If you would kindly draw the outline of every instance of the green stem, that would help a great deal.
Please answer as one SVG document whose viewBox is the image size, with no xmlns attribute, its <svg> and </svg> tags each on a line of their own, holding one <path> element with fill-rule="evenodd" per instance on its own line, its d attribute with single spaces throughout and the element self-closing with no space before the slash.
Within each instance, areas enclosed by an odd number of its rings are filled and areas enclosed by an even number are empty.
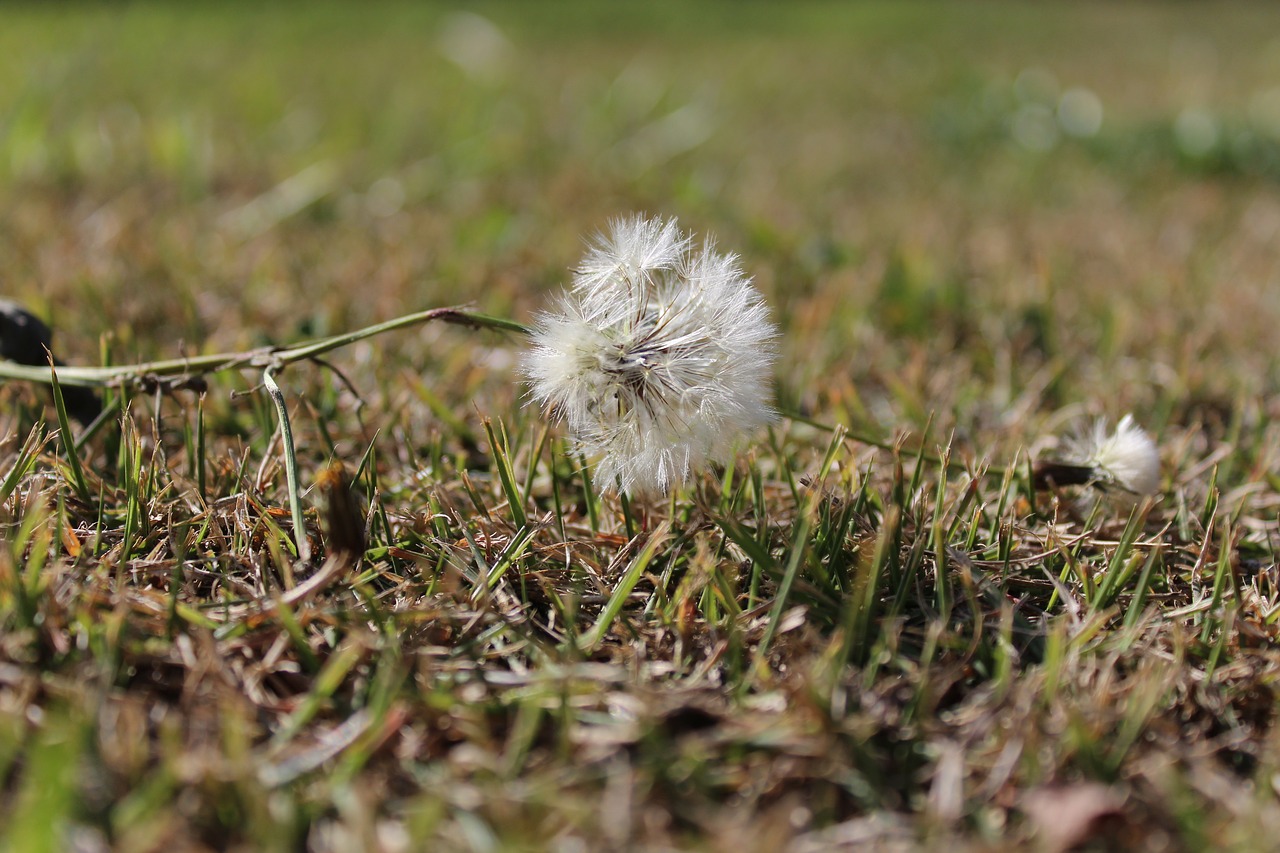
<svg viewBox="0 0 1280 853">
<path fill-rule="evenodd" d="M 235 369 L 259 369 L 274 368 L 311 358 L 358 341 L 392 331 L 436 320 L 479 328 L 528 333 L 528 327 L 517 322 L 446 306 L 410 314 L 348 333 L 319 339 L 286 348 L 266 347 L 241 352 L 217 354 L 106 367 L 81 367 L 59 366 L 56 379 L 60 384 L 87 387 L 107 387 L 155 377 L 193 377 Z M 53 371 L 47 367 L 22 365 L 0 360 L 0 378 L 51 384 Z"/>
</svg>

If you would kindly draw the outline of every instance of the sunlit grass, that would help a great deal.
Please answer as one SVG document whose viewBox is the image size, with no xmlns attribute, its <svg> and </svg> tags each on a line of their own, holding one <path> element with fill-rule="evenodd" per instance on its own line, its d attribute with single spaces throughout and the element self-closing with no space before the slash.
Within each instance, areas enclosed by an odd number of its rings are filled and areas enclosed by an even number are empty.
<svg viewBox="0 0 1280 853">
<path fill-rule="evenodd" d="M 625 501 L 603 493 L 515 380 L 521 334 L 427 324 L 360 341 L 273 373 L 288 406 L 302 487 L 301 528 L 291 512 L 276 410 L 260 387 L 262 364 L 172 388 L 155 376 L 105 393 L 112 420 L 87 436 L 46 390 L 10 382 L 0 392 L 0 837 L 9 849 L 508 849 L 664 847 L 823 850 L 844 842 L 919 847 L 1094 843 L 1129 849 L 1267 848 L 1280 825 L 1276 792 L 1277 480 L 1275 240 L 1280 228 L 1273 105 L 1277 57 L 1269 6 L 928 4 L 581 5 L 550 12 L 521 4 L 484 4 L 482 21 L 419 5 L 6 7 L 0 33 L 0 281 L 55 328 L 55 351 L 74 365 L 133 363 L 294 344 L 449 304 L 528 322 L 609 216 L 640 210 L 672 216 L 741 255 L 782 328 L 777 391 L 783 417 L 720 467 L 665 500 Z M 1136 510 L 1086 489 L 1035 490 L 1032 465 L 1081 423 L 1131 412 L 1160 441 L 1163 494 Z M 880 449 L 805 421 L 887 439 Z"/>
</svg>

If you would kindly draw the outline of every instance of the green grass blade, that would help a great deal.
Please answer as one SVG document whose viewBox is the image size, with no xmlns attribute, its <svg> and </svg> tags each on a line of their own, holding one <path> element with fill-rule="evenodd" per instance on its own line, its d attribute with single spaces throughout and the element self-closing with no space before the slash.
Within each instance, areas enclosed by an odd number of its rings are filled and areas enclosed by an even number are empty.
<svg viewBox="0 0 1280 853">
<path fill-rule="evenodd" d="M 6 503 L 22 481 L 33 468 L 40 454 L 50 439 L 38 424 L 33 426 L 22 446 L 18 451 L 15 459 L 4 479 L 0 483 L 0 505 Z"/>
<path fill-rule="evenodd" d="M 284 456 L 289 503 L 293 528 L 293 537 L 295 542 L 299 561 L 306 563 L 310 558 L 310 544 L 302 506 L 302 501 L 293 433 L 287 406 L 283 393 L 273 378 L 271 367 L 263 372 L 263 384 L 276 409 L 281 436 L 282 452 Z"/>
<path fill-rule="evenodd" d="M 763 664 L 772 641 L 778 630 L 795 582 L 809 546 L 809 533 L 813 524 L 811 502 L 807 500 L 802 505 L 799 513 L 800 517 L 794 531 L 791 550 L 769 617 L 764 634 L 756 651 L 754 669 L 759 669 Z"/>
<path fill-rule="evenodd" d="M 59 436 L 65 452 L 65 457 L 76 493 L 85 503 L 91 503 L 92 498 L 77 450 L 64 397 L 60 386 L 55 368 L 50 362 L 49 381 L 59 425 Z"/>
<path fill-rule="evenodd" d="M 486 418 L 483 424 L 491 448 L 493 462 L 497 470 L 500 482 L 511 512 L 514 526 L 521 529 L 527 526 L 527 519 L 523 502 L 523 496 L 518 487 L 508 449 L 506 432 L 500 422 L 501 437 L 495 433 L 491 420 Z"/>
<path fill-rule="evenodd" d="M 664 521 L 658 528 L 653 531 L 614 589 L 592 628 L 579 639 L 579 647 L 588 652 L 594 651 L 607 635 L 614 622 L 622 611 L 629 597 L 650 563 L 658 553 L 659 549 L 667 540 L 670 530 L 670 524 Z"/>
</svg>

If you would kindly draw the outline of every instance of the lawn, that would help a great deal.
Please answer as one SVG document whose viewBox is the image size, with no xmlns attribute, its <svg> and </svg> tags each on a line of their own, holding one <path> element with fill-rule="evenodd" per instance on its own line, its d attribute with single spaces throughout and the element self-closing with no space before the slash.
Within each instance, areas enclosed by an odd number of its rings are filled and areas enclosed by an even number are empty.
<svg viewBox="0 0 1280 853">
<path fill-rule="evenodd" d="M 293 521 L 285 442 L 259 365 L 196 377 L 146 375 L 102 389 L 107 413 L 92 430 L 65 419 L 44 384 L 0 383 L 0 850 L 382 850 L 1269 849 L 1280 834 L 1280 527 L 1280 44 L 1273 7 L 1259 3 L 503 3 L 453 8 L 413 3 L 11 3 L 0 10 L 0 295 L 20 302 L 54 328 L 53 349 L 69 366 L 119 365 L 288 346 L 447 305 L 528 324 L 553 303 L 594 235 L 633 210 L 667 218 L 739 256 L 778 324 L 774 421 L 666 498 L 611 494 L 529 397 L 520 331 L 431 321 L 367 338 L 273 369 L 290 416 L 305 532 Z M 1036 476 L 1078 434 L 1131 413 L 1160 447 L 1159 490 L 1147 500 Z"/>
</svg>

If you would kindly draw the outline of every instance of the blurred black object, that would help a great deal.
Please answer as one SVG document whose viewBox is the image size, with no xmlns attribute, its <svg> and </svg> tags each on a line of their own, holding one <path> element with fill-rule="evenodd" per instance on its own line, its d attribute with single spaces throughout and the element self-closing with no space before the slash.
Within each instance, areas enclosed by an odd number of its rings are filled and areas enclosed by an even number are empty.
<svg viewBox="0 0 1280 853">
<path fill-rule="evenodd" d="M 1033 468 L 1033 485 L 1036 490 L 1047 490 L 1064 486 L 1097 484 L 1100 480 L 1100 471 L 1093 466 L 1051 461 L 1041 461 Z"/>
<path fill-rule="evenodd" d="M 9 300 L 0 299 L 0 357 L 24 365 L 38 366 L 47 365 L 51 356 L 52 333 L 48 326 L 20 305 Z M 62 385 L 61 389 L 68 413 L 83 425 L 88 425 L 102 412 L 102 406 L 98 397 L 91 389 L 77 386 Z M 60 365 L 64 363 L 55 358 L 54 365 Z"/>
</svg>

